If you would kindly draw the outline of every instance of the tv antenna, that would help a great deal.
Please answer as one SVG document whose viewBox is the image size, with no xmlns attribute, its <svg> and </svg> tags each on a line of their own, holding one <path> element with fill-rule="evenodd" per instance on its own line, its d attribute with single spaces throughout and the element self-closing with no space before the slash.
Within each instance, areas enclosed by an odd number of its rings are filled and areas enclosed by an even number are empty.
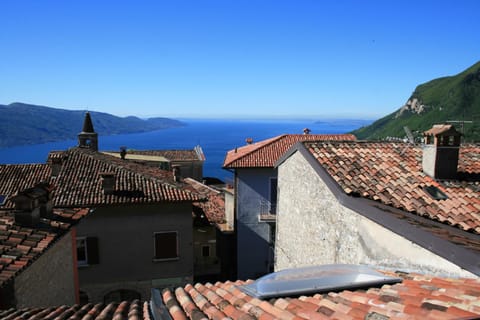
<svg viewBox="0 0 480 320">
<path fill-rule="evenodd" d="M 407 136 L 408 140 L 410 144 L 415 144 L 414 136 L 413 135 L 411 131 L 408 126 L 404 126 L 403 128 Z"/>
<path fill-rule="evenodd" d="M 404 126 L 403 128 L 407 136 L 409 144 L 406 145 L 400 153 L 401 156 L 403 156 L 403 155 L 409 146 L 410 145 L 414 145 L 415 143 L 414 137 L 411 131 L 408 127 L 409 126 Z"/>
</svg>

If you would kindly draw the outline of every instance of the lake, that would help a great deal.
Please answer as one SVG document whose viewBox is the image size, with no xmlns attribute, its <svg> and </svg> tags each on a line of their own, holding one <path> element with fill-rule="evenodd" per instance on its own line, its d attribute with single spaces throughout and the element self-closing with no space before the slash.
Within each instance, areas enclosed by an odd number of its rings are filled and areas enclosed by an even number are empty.
<svg viewBox="0 0 480 320">
<path fill-rule="evenodd" d="M 229 120 L 181 119 L 187 126 L 142 133 L 99 136 L 99 149 L 104 151 L 111 150 L 119 150 L 121 146 L 125 146 L 129 149 L 145 150 L 160 149 L 192 149 L 197 145 L 201 146 L 206 157 L 204 168 L 204 176 L 221 178 L 222 180 L 231 179 L 232 174 L 221 168 L 227 151 L 246 144 L 245 139 L 250 137 L 255 142 L 283 134 L 302 134 L 304 128 L 309 128 L 312 134 L 323 134 L 346 133 L 372 122 L 371 120 L 354 120 L 338 119 L 315 121 L 317 120 Z M 50 151 L 55 150 L 64 150 L 77 145 L 77 139 L 48 143 L 7 148 L 0 149 L 0 163 L 7 164 L 34 163 L 44 163 Z"/>
</svg>

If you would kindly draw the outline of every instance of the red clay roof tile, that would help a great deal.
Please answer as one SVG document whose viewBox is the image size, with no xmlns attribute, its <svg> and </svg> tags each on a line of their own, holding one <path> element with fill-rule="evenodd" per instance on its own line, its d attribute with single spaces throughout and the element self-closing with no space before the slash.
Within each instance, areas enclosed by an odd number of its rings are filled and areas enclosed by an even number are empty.
<svg viewBox="0 0 480 320">
<path fill-rule="evenodd" d="M 466 231 L 478 233 L 477 228 L 480 224 L 480 189 L 477 181 L 437 181 L 422 172 L 420 148 L 408 144 L 385 142 L 355 142 L 349 141 L 343 142 L 319 141 L 317 142 L 304 142 L 303 144 L 347 194 L 356 194 L 369 199 L 376 200 L 399 209 L 416 213 L 434 220 L 449 224 Z M 480 147 L 469 146 L 460 149 L 459 170 L 469 167 L 467 174 L 480 174 L 480 161 L 477 161 L 480 153 Z M 435 200 L 422 188 L 426 186 L 435 186 L 441 190 L 449 197 L 445 200 Z"/>
<path fill-rule="evenodd" d="M 241 147 L 228 151 L 222 167 L 226 168 L 269 167 L 273 167 L 276 161 L 291 147 L 296 143 L 302 141 L 329 140 L 343 141 L 344 140 L 356 140 L 355 136 L 348 134 L 335 134 L 325 135 L 309 134 L 305 135 L 297 134 L 286 134 Z"/>
<path fill-rule="evenodd" d="M 61 153 L 62 163 L 61 169 L 55 180 L 57 187 L 54 199 L 55 206 L 61 207 L 82 206 L 91 206 L 114 204 L 171 202 L 180 201 L 195 201 L 200 199 L 197 194 L 184 190 L 179 186 L 174 184 L 171 172 L 143 165 L 130 162 L 89 150 L 78 148 L 74 148 Z M 110 172 L 115 174 L 115 184 L 113 194 L 104 194 L 100 176 L 101 172 Z M 55 152 L 51 156 L 59 157 L 59 152 Z"/>
<path fill-rule="evenodd" d="M 297 297 L 288 297 L 266 300 L 260 300 L 247 295 L 235 286 L 247 283 L 241 281 L 210 284 L 204 284 L 188 285 L 183 288 L 177 288 L 176 292 L 182 293 L 174 296 L 167 289 L 163 294 L 163 302 L 169 308 L 171 315 L 183 312 L 191 319 L 195 318 L 192 310 L 203 310 L 202 314 L 221 315 L 217 310 L 234 319 L 249 319 L 245 316 L 260 319 L 381 319 L 403 319 L 443 318 L 450 319 L 461 317 L 480 317 L 480 295 L 469 295 L 470 290 L 474 293 L 480 291 L 480 278 L 468 279 L 442 278 L 425 275 L 385 272 L 386 274 L 404 278 L 403 282 L 392 285 L 384 285 L 378 288 L 359 289 L 354 291 L 348 290 Z"/>
<path fill-rule="evenodd" d="M 85 305 L 63 306 L 56 307 L 34 308 L 0 310 L 0 318 L 6 320 L 20 319 L 24 320 L 45 319 L 92 319 L 115 320 L 151 320 L 152 318 L 149 311 L 148 302 L 142 302 L 136 300 L 132 301 L 124 301 L 119 303 L 97 304 L 90 303 Z"/>
<path fill-rule="evenodd" d="M 0 212 L 0 226 L 3 230 L 0 236 L 0 287 L 4 285 L 14 277 L 18 271 L 22 270 L 38 258 L 38 256 L 51 247 L 53 243 L 66 233 L 70 226 L 80 218 L 88 214 L 89 209 L 85 208 L 81 209 L 70 209 L 66 211 L 62 211 L 62 209 L 54 209 L 54 214 L 52 219 L 45 219 L 35 227 L 26 227 L 15 223 L 14 215 L 13 211 Z M 62 217 L 63 222 L 60 225 L 55 219 Z M 64 221 L 70 218 L 69 222 Z"/>
</svg>

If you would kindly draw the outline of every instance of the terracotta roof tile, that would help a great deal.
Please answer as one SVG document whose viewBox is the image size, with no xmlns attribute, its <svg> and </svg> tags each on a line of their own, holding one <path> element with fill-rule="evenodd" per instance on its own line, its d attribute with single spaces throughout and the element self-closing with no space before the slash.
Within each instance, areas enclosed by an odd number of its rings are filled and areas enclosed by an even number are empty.
<svg viewBox="0 0 480 320">
<path fill-rule="evenodd" d="M 480 279 L 448 278 L 441 278 L 413 273 L 409 274 L 383 271 L 387 274 L 404 278 L 403 282 L 392 285 L 370 288 L 361 288 L 353 291 L 347 290 L 296 297 L 287 297 L 265 300 L 254 298 L 239 290 L 237 286 L 248 283 L 240 281 L 233 283 L 228 281 L 224 283 L 187 285 L 183 288 L 177 288 L 174 294 L 168 289 L 163 292 L 163 301 L 174 319 L 193 319 L 199 316 L 209 316 L 212 320 L 226 316 L 235 319 L 420 319 L 456 319 L 460 317 L 471 319 L 480 317 L 480 294 L 474 294 L 480 292 Z"/>
<path fill-rule="evenodd" d="M 203 201 L 198 201 L 193 203 L 194 207 L 194 214 L 204 215 L 210 224 L 222 224 L 226 222 L 225 213 L 225 206 L 224 193 L 217 190 L 211 187 L 190 178 L 187 178 L 182 181 L 185 183 L 185 189 L 196 193 L 202 197 Z"/>
<path fill-rule="evenodd" d="M 305 146 L 347 194 L 358 195 L 370 199 L 379 201 L 387 205 L 451 225 L 466 231 L 479 233 L 477 229 L 480 224 L 480 186 L 478 180 L 450 181 L 437 181 L 422 172 L 421 155 L 421 148 L 407 144 L 386 142 L 319 142 L 304 142 Z M 480 147 L 469 146 L 460 149 L 459 170 L 469 167 L 469 174 L 480 174 L 480 160 L 479 162 Z M 443 200 L 434 200 L 423 188 L 427 186 L 435 186 L 446 194 L 449 199 Z M 458 177 L 463 177 L 461 172 Z"/>
<path fill-rule="evenodd" d="M 135 300 L 133 301 L 124 301 L 119 303 L 97 304 L 92 304 L 68 306 L 37 308 L 14 309 L 0 310 L 0 318 L 6 320 L 20 319 L 24 320 L 45 319 L 91 319 L 114 320 L 149 320 L 154 318 L 150 316 L 148 302 L 142 302 Z"/>
<path fill-rule="evenodd" d="M 61 209 L 54 209 L 54 215 L 52 219 L 43 219 L 39 224 L 34 227 L 27 227 L 19 225 L 15 222 L 13 211 L 0 212 L 0 229 L 2 230 L 0 234 L 0 287 L 4 285 L 22 271 L 55 243 L 70 227 L 75 222 L 88 214 L 89 209 L 84 208 L 82 209 L 69 209 L 65 211 Z M 61 219 L 61 222 L 54 219 Z"/>
<path fill-rule="evenodd" d="M 340 141 L 347 140 L 356 140 L 355 136 L 348 134 L 334 134 L 326 135 L 308 134 L 304 135 L 298 134 L 286 134 L 241 147 L 228 151 L 223 166 L 225 168 L 236 168 L 259 167 L 273 167 L 276 161 L 291 147 L 296 143 L 301 141 L 330 140 Z"/>
<path fill-rule="evenodd" d="M 18 165 L 9 164 L 5 165 L 0 165 L 0 195 L 7 195 L 7 200 L 4 206 L 0 206 L 0 208 L 13 208 L 13 203 L 10 199 L 13 194 L 31 187 L 43 181 L 49 181 L 51 174 L 50 166 L 46 164 L 24 164 Z"/>
<path fill-rule="evenodd" d="M 54 181 L 57 186 L 54 199 L 54 204 L 59 207 L 82 206 L 93 206 L 111 204 L 144 203 L 150 203 L 201 200 L 196 194 L 183 190 L 181 186 L 174 184 L 171 172 L 147 166 L 126 161 L 110 156 L 80 148 L 74 148 L 61 153 L 62 163 L 60 172 Z M 104 194 L 100 177 L 101 173 L 113 173 L 115 178 L 114 194 Z M 58 157 L 59 152 L 54 152 L 50 157 Z"/>
</svg>

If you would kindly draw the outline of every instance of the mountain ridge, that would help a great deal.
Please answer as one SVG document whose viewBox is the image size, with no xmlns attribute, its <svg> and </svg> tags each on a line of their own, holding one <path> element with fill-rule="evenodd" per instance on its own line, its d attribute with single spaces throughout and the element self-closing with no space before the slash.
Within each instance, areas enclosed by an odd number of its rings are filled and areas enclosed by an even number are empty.
<svg viewBox="0 0 480 320">
<path fill-rule="evenodd" d="M 65 140 L 70 139 L 74 139 L 81 130 L 85 114 L 88 110 L 69 110 L 19 102 L 15 102 L 7 105 L 0 105 L 0 119 L 2 119 L 2 126 L 0 126 L 0 148 Z M 94 111 L 88 111 L 91 115 L 95 131 L 100 135 L 108 135 L 128 133 L 144 132 L 175 127 L 183 126 L 186 124 L 174 119 L 158 117 L 143 119 L 134 116 L 120 117 L 112 115 L 107 113 Z"/>
<path fill-rule="evenodd" d="M 417 86 L 405 104 L 394 112 L 373 122 L 371 125 L 363 127 L 352 132 L 360 139 L 373 140 L 381 140 L 391 138 L 405 138 L 404 126 L 408 127 L 415 135 L 418 140 L 422 132 L 428 129 L 434 124 L 452 122 L 459 130 L 464 132 L 464 142 L 480 142 L 480 61 L 456 75 L 437 78 Z"/>
</svg>

